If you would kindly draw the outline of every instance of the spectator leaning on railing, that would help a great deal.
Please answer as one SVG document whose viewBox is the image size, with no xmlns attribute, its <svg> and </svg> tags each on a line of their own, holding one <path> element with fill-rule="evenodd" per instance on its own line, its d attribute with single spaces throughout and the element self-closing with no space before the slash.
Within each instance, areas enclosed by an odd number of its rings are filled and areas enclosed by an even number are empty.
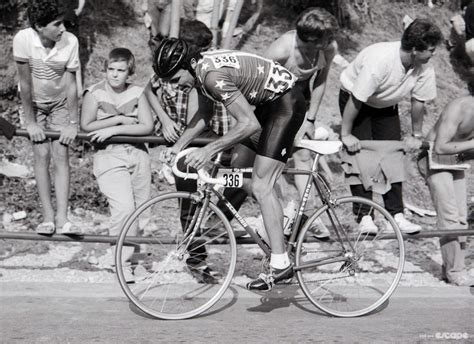
<svg viewBox="0 0 474 344">
<path fill-rule="evenodd" d="M 340 79 L 342 84 L 339 96 L 339 102 L 342 120 L 341 138 L 348 151 L 354 153 L 361 149 L 360 140 L 401 140 L 400 121 L 398 111 L 398 103 L 407 96 L 411 95 L 412 136 L 421 137 L 424 111 L 424 102 L 434 99 L 436 95 L 436 86 L 434 69 L 428 63 L 436 48 L 441 43 L 442 35 L 438 27 L 428 20 L 416 19 L 405 29 L 401 41 L 377 43 L 363 49 L 342 73 Z M 403 232 L 412 233 L 420 231 L 421 227 L 405 219 L 403 213 L 402 182 L 391 183 L 391 189 L 383 195 L 385 206 L 394 217 Z M 374 234 L 379 231 L 369 214 L 363 214 L 359 229 L 364 233 Z M 353 195 L 371 198 L 372 192 L 364 189 L 363 185 L 351 185 L 351 191 Z"/>
<path fill-rule="evenodd" d="M 129 76 L 133 74 L 135 69 L 135 59 L 131 51 L 125 48 L 116 48 L 111 51 L 105 64 L 106 78 L 86 89 L 82 107 L 81 128 L 91 137 L 91 141 L 96 143 L 96 152 L 94 156 L 93 171 L 101 191 L 108 199 L 111 215 L 110 235 L 117 236 L 127 216 L 150 197 L 151 177 L 150 161 L 147 148 L 144 143 L 104 143 L 110 136 L 123 135 L 140 136 L 150 134 L 153 129 L 153 121 L 148 102 L 143 92 L 143 88 L 127 82 Z M 114 264 L 114 248 L 108 250 L 106 254 L 99 262 L 106 267 Z M 126 252 L 122 257 L 125 261 L 133 252 L 133 247 L 130 247 L 130 252 Z"/>
<path fill-rule="evenodd" d="M 469 168 L 464 164 L 454 164 L 450 166 L 436 166 L 433 162 L 438 154 L 445 159 L 450 156 L 457 160 L 460 154 L 471 154 L 471 159 L 474 152 L 474 77 L 469 84 L 470 95 L 457 98 L 446 106 L 437 122 L 426 138 L 435 144 L 430 160 L 426 154 L 418 163 L 421 173 L 426 179 L 437 214 L 437 225 L 440 230 L 467 229 L 467 191 L 466 178 L 464 169 Z M 443 278 L 456 285 L 470 286 L 474 284 L 474 280 L 467 273 L 465 264 L 466 236 L 459 237 L 447 235 L 439 237 L 443 262 L 442 271 Z"/>
<path fill-rule="evenodd" d="M 35 178 L 42 207 L 43 222 L 36 227 L 36 232 L 42 234 L 51 234 L 55 232 L 65 234 L 81 234 L 81 229 L 70 221 L 67 216 L 70 185 L 70 179 L 68 148 L 77 135 L 78 117 L 78 99 L 76 83 L 76 73 L 79 68 L 78 40 L 75 36 L 65 30 L 62 15 L 55 0 L 33 0 L 28 2 L 28 17 L 31 27 L 19 31 L 15 36 L 13 42 L 13 55 L 18 71 L 20 96 L 22 103 L 22 120 L 33 144 Z M 51 155 L 54 163 L 54 179 L 57 210 L 55 214 L 52 202 L 49 167 Z M 62 131 L 59 140 L 48 140 L 43 131 L 47 129 Z"/>
</svg>

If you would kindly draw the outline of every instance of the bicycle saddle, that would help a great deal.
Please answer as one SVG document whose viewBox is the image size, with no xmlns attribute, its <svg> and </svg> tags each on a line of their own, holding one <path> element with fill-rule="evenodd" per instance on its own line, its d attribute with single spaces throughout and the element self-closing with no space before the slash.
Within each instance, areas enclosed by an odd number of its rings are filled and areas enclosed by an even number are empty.
<svg viewBox="0 0 474 344">
<path fill-rule="evenodd" d="M 342 141 L 323 141 L 303 139 L 295 144 L 295 147 L 304 148 L 323 155 L 333 154 L 341 150 L 342 145 Z"/>
</svg>

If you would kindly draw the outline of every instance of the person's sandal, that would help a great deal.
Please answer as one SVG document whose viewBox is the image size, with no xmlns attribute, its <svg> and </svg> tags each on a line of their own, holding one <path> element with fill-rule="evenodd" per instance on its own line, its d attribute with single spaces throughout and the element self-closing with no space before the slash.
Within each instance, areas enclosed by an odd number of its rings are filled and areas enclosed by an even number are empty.
<svg viewBox="0 0 474 344">
<path fill-rule="evenodd" d="M 41 234 L 50 235 L 54 234 L 55 230 L 55 224 L 52 222 L 42 222 L 37 226 L 35 230 L 37 234 Z"/>
<path fill-rule="evenodd" d="M 74 235 L 83 235 L 81 228 L 74 224 L 69 221 L 62 226 L 57 228 L 56 232 L 57 234 Z"/>
</svg>

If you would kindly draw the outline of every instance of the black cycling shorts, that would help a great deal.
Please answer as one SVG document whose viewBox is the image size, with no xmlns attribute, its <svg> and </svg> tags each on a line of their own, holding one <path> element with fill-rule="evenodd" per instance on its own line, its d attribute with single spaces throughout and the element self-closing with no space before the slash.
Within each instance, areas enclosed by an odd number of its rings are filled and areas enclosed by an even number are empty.
<svg viewBox="0 0 474 344">
<path fill-rule="evenodd" d="M 254 112 L 262 128 L 255 134 L 241 142 L 244 145 L 260 155 L 286 163 L 292 152 L 293 144 L 294 139 L 298 131 L 304 120 L 306 108 L 305 104 L 305 100 L 300 90 L 293 88 L 280 97 L 274 100 L 258 106 Z"/>
</svg>

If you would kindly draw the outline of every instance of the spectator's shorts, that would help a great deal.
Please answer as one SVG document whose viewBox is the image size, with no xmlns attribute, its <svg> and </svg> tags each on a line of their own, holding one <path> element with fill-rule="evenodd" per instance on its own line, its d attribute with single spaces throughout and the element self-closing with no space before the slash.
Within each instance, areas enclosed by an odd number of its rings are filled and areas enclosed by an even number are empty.
<svg viewBox="0 0 474 344">
<path fill-rule="evenodd" d="M 39 103 L 33 102 L 33 109 L 36 121 L 36 123 L 44 129 L 50 130 L 54 130 L 59 131 L 66 126 L 69 125 L 70 118 L 69 113 L 67 107 L 67 102 L 65 97 L 64 99 L 47 103 Z M 21 122 L 24 123 L 25 121 L 25 117 L 24 113 L 21 108 L 20 113 Z"/>
<path fill-rule="evenodd" d="M 169 15 L 171 10 L 171 0 L 148 0 L 148 12 L 152 19 L 160 20 L 159 19 L 157 11 L 167 13 L 165 14 Z M 182 0 L 182 6 L 180 16 L 182 18 L 190 19 L 195 19 L 195 14 L 198 0 Z"/>
</svg>

